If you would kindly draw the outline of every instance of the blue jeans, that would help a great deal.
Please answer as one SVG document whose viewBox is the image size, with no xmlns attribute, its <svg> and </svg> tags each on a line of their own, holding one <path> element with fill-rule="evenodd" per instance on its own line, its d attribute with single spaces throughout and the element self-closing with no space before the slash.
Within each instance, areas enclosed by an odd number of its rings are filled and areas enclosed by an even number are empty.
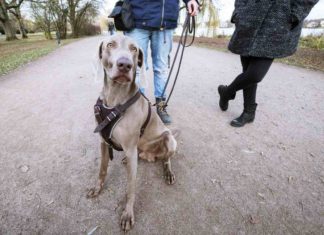
<svg viewBox="0 0 324 235">
<path fill-rule="evenodd" d="M 152 60 L 153 65 L 154 79 L 154 94 L 156 98 L 161 98 L 166 82 L 168 75 L 168 70 L 169 72 L 168 65 L 169 55 L 172 49 L 173 29 L 166 30 L 160 31 L 162 30 L 155 30 L 155 31 L 140 29 L 136 28 L 128 32 L 125 32 L 125 35 L 131 37 L 137 42 L 139 46 L 143 51 L 145 59 L 145 64 L 147 71 L 149 67 L 147 60 L 148 43 L 150 42 Z M 163 99 L 166 95 L 165 93 Z"/>
</svg>

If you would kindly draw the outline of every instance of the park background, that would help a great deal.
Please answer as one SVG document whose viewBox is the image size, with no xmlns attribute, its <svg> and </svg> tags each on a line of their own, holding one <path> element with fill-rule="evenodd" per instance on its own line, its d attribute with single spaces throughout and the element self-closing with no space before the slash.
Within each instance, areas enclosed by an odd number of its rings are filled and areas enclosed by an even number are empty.
<svg viewBox="0 0 324 235">
<path fill-rule="evenodd" d="M 178 150 L 172 164 L 176 174 L 176 183 L 171 187 L 165 185 L 160 162 L 150 163 L 139 161 L 136 193 L 135 214 L 136 223 L 130 234 L 286 234 L 324 234 L 324 109 L 323 36 L 310 35 L 302 39 L 297 53 L 293 56 L 275 62 L 263 82 L 258 87 L 258 108 L 257 117 L 253 124 L 235 130 L 228 123 L 242 111 L 242 93 L 238 94 L 227 112 L 222 112 L 218 106 L 218 85 L 230 83 L 242 70 L 239 56 L 229 53 L 226 48 L 229 36 L 220 30 L 233 30 L 227 23 L 233 9 L 233 1 L 225 0 L 216 4 L 207 1 L 197 18 L 198 34 L 194 46 L 186 49 L 183 64 L 175 90 L 168 108 L 174 122 L 171 127 L 181 129 Z M 93 200 L 87 199 L 86 194 L 97 180 L 100 161 L 100 145 L 99 136 L 93 132 L 95 127 L 93 107 L 101 90 L 103 78 L 94 83 L 93 66 L 100 42 L 107 39 L 107 16 L 113 5 L 114 1 L 28 1 L 0 0 L 1 6 L 10 6 L 5 12 L 8 17 L 14 37 L 9 42 L 3 34 L 0 43 L 0 234 L 125 234 L 119 229 L 120 216 L 124 208 L 127 177 L 126 171 L 121 162 L 124 153 L 115 153 L 114 161 L 110 163 L 107 180 L 100 196 Z M 308 18 L 307 30 L 322 30 L 319 24 L 324 0 L 320 0 Z M 20 12 L 22 21 L 28 31 L 26 40 L 22 38 L 15 12 Z M 151 66 L 146 75 L 149 83 L 148 98 L 154 99 L 152 90 L 153 72 Z M 63 38 L 66 29 L 66 37 L 59 46 L 55 37 L 59 29 Z M 183 12 L 178 26 L 181 31 Z M 307 69 L 289 65 L 285 63 L 311 68 Z"/>
<path fill-rule="evenodd" d="M 64 45 L 84 37 L 102 34 L 107 35 L 108 22 L 113 20 L 107 17 L 113 8 L 116 1 L 90 0 L 52 0 L 48 1 L 36 0 L 0 0 L 1 11 L 0 16 L 0 75 L 4 75 L 20 66 L 25 64 L 49 53 L 58 47 L 57 36 L 61 39 L 60 45 Z M 226 51 L 228 42 L 230 37 L 234 31 L 234 25 L 230 23 L 230 19 L 234 6 L 234 0 L 221 0 L 217 1 L 205 0 L 200 3 L 202 3 L 202 7 L 201 11 L 197 17 L 197 34 L 196 45 L 224 51 Z M 308 68 L 324 71 L 324 0 L 320 0 L 305 21 L 300 44 L 298 52 L 294 56 L 279 60 L 281 62 Z M 186 13 L 184 8 L 180 13 L 179 22 L 179 26 L 176 30 L 174 35 L 181 35 L 182 27 Z"/>
</svg>

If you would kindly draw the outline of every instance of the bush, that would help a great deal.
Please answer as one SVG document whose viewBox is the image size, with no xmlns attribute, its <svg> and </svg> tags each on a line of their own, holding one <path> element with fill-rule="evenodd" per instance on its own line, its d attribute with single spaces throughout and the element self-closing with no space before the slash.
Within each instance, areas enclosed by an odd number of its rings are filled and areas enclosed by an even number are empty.
<svg viewBox="0 0 324 235">
<path fill-rule="evenodd" d="M 87 24 L 85 24 L 81 30 L 81 35 L 84 35 L 89 36 L 101 34 L 101 30 L 100 26 L 89 23 Z"/>
<path fill-rule="evenodd" d="M 309 37 L 301 38 L 300 41 L 300 46 L 304 48 L 311 48 L 319 50 L 324 50 L 324 37 L 322 36 L 307 36 Z"/>
</svg>

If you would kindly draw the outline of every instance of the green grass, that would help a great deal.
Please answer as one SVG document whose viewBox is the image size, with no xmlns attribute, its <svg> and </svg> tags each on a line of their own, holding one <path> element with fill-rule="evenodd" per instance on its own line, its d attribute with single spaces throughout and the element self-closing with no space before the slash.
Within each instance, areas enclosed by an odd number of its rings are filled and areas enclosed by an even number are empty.
<svg viewBox="0 0 324 235">
<path fill-rule="evenodd" d="M 293 55 L 285 58 L 275 60 L 278 62 L 310 69 L 319 70 L 324 72 L 324 37 L 322 36 L 318 37 L 310 36 L 309 37 L 301 38 L 297 52 Z M 196 38 L 194 45 L 207 48 L 214 49 L 225 52 L 228 52 L 227 46 L 230 38 L 224 37 L 207 38 L 201 37 L 203 38 Z M 177 39 L 177 37 L 174 38 Z"/>
<path fill-rule="evenodd" d="M 48 54 L 58 48 L 58 46 L 55 40 L 46 40 L 42 34 L 34 34 L 30 35 L 28 39 L 6 42 L 4 37 L 0 37 L 0 76 L 6 74 L 15 69 L 21 66 L 37 59 L 43 56 Z M 76 40 L 77 39 L 68 39 L 61 42 L 61 46 L 65 45 Z"/>
<path fill-rule="evenodd" d="M 300 45 L 298 45 L 302 48 L 310 48 L 318 50 L 324 50 L 324 37 L 322 36 L 316 36 L 318 37 L 311 36 L 307 36 L 309 37 L 301 38 L 300 41 Z"/>
</svg>

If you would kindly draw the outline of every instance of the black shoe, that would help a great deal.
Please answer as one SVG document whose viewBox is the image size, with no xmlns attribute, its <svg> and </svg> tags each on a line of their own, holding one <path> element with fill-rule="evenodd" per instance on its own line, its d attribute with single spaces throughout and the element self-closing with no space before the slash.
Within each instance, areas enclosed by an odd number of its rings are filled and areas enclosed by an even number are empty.
<svg viewBox="0 0 324 235">
<path fill-rule="evenodd" d="M 157 113 L 164 124 L 169 124 L 173 121 L 172 120 L 169 114 L 167 113 L 165 104 L 165 100 L 160 98 L 156 98 Z"/>
<path fill-rule="evenodd" d="M 234 127 L 243 127 L 246 123 L 250 123 L 254 121 L 255 115 L 256 114 L 251 114 L 244 112 L 239 116 L 239 117 L 231 121 L 230 125 Z"/>
<path fill-rule="evenodd" d="M 255 117 L 255 113 L 257 105 L 258 104 L 254 104 L 250 105 L 244 105 L 245 107 L 243 113 L 237 118 L 231 121 L 230 125 L 234 127 L 242 127 L 247 123 L 251 123 L 254 121 Z"/>
<path fill-rule="evenodd" d="M 229 100 L 230 100 L 235 98 L 235 94 L 230 96 L 227 95 L 227 86 L 223 85 L 219 85 L 221 86 L 218 86 L 218 92 L 220 96 L 219 105 L 222 111 L 226 111 L 228 108 L 228 104 Z"/>
</svg>

